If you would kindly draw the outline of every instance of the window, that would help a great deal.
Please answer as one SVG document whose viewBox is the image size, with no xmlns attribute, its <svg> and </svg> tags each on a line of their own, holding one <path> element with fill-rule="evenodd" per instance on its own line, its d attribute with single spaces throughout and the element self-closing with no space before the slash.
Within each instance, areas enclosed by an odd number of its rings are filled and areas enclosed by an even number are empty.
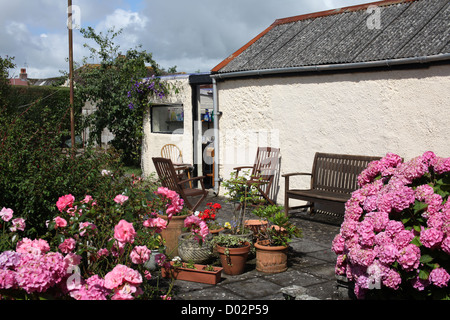
<svg viewBox="0 0 450 320">
<path fill-rule="evenodd" d="M 173 105 L 153 105 L 151 108 L 151 125 L 153 133 L 173 133 L 182 134 L 184 130 L 184 112 L 183 105 L 179 104 L 175 104 Z"/>
</svg>

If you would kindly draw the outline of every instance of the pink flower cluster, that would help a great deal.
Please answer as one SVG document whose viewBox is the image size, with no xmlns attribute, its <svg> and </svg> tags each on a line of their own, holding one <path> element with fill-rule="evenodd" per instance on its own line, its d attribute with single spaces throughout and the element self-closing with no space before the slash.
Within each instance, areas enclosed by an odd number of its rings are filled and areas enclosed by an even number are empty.
<svg viewBox="0 0 450 320">
<path fill-rule="evenodd" d="M 162 196 L 163 200 L 168 200 L 171 202 L 166 204 L 166 213 L 168 217 L 169 220 L 183 209 L 184 203 L 183 199 L 181 199 L 179 195 L 174 191 L 164 187 L 159 187 L 156 193 L 161 196 Z"/>
<path fill-rule="evenodd" d="M 104 285 L 107 289 L 113 290 L 114 294 L 111 299 L 114 300 L 133 300 L 135 296 L 142 294 L 142 289 L 138 286 L 142 283 L 143 279 L 140 273 L 124 265 L 119 264 L 115 266 L 115 268 L 105 276 L 105 280 Z"/>
<path fill-rule="evenodd" d="M 442 288 L 447 287 L 450 276 L 447 270 L 437 263 L 429 272 L 429 278 L 419 277 L 419 271 L 430 267 L 423 264 L 420 259 L 425 254 L 432 255 L 436 252 L 450 254 L 450 201 L 446 201 L 448 196 L 436 193 L 433 187 L 435 181 L 431 177 L 438 175 L 450 177 L 450 160 L 440 158 L 430 151 L 407 162 L 403 162 L 399 156 L 391 153 L 381 160 L 370 163 L 357 179 L 361 189 L 356 190 L 346 204 L 345 218 L 339 233 L 333 240 L 332 249 L 337 255 L 336 274 L 343 275 L 355 283 L 355 294 L 362 299 L 369 289 L 373 289 L 374 283 L 395 290 L 408 285 L 420 291 L 431 285 Z M 405 283 L 404 274 L 416 275 L 412 282 Z M 418 227 L 412 224 L 413 220 L 425 221 Z"/>
<path fill-rule="evenodd" d="M 9 228 L 11 232 L 16 232 L 17 230 L 24 231 L 26 225 L 25 223 L 25 219 L 21 218 L 16 218 L 11 221 L 13 225 Z M 13 218 L 14 211 L 12 209 L 3 207 L 0 213 L 0 217 L 3 221 L 8 222 Z"/>
<path fill-rule="evenodd" d="M 198 217 L 193 215 L 187 217 L 184 221 L 184 227 L 189 229 L 195 237 L 193 238 L 200 242 L 200 240 L 205 241 L 206 237 L 209 233 L 209 229 L 205 221 L 204 221 Z"/>
<path fill-rule="evenodd" d="M 16 251 L 6 251 L 0 254 L 0 289 L 21 289 L 25 291 L 29 294 L 46 292 L 48 289 L 57 285 L 64 285 L 64 280 L 68 277 L 67 269 L 78 260 L 68 255 L 65 258 L 62 254 L 55 252 L 47 252 L 48 244 L 43 240 L 28 240 L 18 244 Z"/>
</svg>

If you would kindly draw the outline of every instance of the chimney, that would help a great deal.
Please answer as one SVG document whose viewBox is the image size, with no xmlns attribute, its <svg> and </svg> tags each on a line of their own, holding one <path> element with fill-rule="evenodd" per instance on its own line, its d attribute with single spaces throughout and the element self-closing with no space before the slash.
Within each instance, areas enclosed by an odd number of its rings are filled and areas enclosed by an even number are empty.
<svg viewBox="0 0 450 320">
<path fill-rule="evenodd" d="M 19 78 L 21 79 L 19 80 L 26 81 L 27 81 L 27 73 L 25 68 L 21 68 L 20 74 Z"/>
</svg>

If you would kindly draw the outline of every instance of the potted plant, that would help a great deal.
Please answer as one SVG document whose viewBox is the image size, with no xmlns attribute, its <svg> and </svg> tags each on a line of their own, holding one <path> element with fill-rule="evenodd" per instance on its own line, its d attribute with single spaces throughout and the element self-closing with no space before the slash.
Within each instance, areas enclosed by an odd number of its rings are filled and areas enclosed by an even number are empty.
<svg viewBox="0 0 450 320">
<path fill-rule="evenodd" d="M 173 256 L 178 256 L 178 239 L 184 226 L 184 220 L 191 214 L 184 206 L 184 202 L 176 192 L 164 187 L 159 187 L 149 202 L 151 201 L 154 212 L 156 212 L 158 217 L 167 221 L 166 228 L 162 229 L 161 235 L 165 241 L 166 245 L 166 254 Z"/>
<path fill-rule="evenodd" d="M 187 217 L 184 221 L 184 229 L 185 233 L 182 233 L 179 237 L 178 254 L 184 262 L 191 261 L 198 264 L 206 263 L 212 258 L 212 246 L 209 241 L 212 237 L 209 231 L 209 229 L 205 221 L 194 215 Z"/>
<path fill-rule="evenodd" d="M 229 233 L 236 235 L 240 235 L 245 238 L 251 243 L 253 238 L 253 232 L 245 225 L 247 209 L 251 206 L 260 202 L 259 194 L 254 186 L 247 183 L 248 179 L 247 179 L 249 172 L 245 171 L 240 177 L 234 172 L 231 173 L 231 178 L 223 182 L 223 186 L 228 190 L 224 193 L 227 197 L 227 201 L 233 205 L 234 213 L 233 221 L 231 223 L 227 223 L 228 228 L 222 232 Z"/>
<path fill-rule="evenodd" d="M 219 211 L 223 207 L 218 203 L 214 203 L 214 205 L 212 202 L 205 204 L 209 207 L 208 208 L 201 212 L 197 211 L 193 214 L 201 219 L 206 223 L 209 229 L 211 234 L 216 235 L 221 231 L 224 230 L 223 226 L 218 222 L 216 220 L 217 215 Z"/>
<path fill-rule="evenodd" d="M 249 242 L 245 239 L 231 234 L 219 234 L 218 236 L 214 237 L 211 241 L 215 246 L 221 262 L 223 269 L 224 273 L 231 275 L 237 275 L 243 273 L 245 268 L 246 263 L 251 246 Z"/>
<path fill-rule="evenodd" d="M 181 261 L 183 260 L 179 257 L 175 257 L 171 262 L 161 269 L 162 275 L 165 278 L 170 278 L 180 280 L 202 283 L 215 285 L 220 281 L 223 268 L 209 265 L 197 264 L 190 262 L 186 263 Z"/>
<path fill-rule="evenodd" d="M 287 252 L 289 247 L 289 243 L 293 237 L 301 237 L 301 230 L 289 221 L 289 218 L 285 215 L 283 206 L 270 205 L 263 207 L 259 207 L 252 212 L 257 216 L 268 221 L 268 226 L 261 229 L 258 234 L 258 241 L 254 244 L 256 251 L 256 270 L 267 273 L 277 273 L 287 271 Z"/>
</svg>

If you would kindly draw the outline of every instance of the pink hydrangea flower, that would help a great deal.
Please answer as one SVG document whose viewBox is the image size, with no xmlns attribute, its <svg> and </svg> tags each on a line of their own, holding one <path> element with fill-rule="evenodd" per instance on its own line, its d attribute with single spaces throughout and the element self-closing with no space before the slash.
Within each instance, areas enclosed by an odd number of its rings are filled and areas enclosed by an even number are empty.
<svg viewBox="0 0 450 320">
<path fill-rule="evenodd" d="M 115 226 L 114 231 L 114 238 L 120 242 L 123 243 L 132 243 L 134 242 L 134 238 L 136 234 L 135 230 L 132 223 L 130 223 L 124 220 L 122 220 Z"/>
<path fill-rule="evenodd" d="M 32 240 L 28 238 L 24 238 L 18 242 L 16 246 L 16 252 L 23 253 L 30 253 L 35 255 L 39 255 L 44 254 L 50 250 L 50 247 L 47 241 L 40 239 Z"/>
<path fill-rule="evenodd" d="M 427 229 L 423 229 L 420 234 L 420 240 L 423 245 L 428 248 L 434 248 L 438 247 L 443 239 L 444 235 L 443 232 L 437 229 L 433 228 L 429 228 Z"/>
<path fill-rule="evenodd" d="M 421 254 L 420 250 L 416 245 L 412 244 L 408 244 L 404 249 L 399 250 L 399 256 L 397 260 L 404 270 L 409 271 L 413 271 L 413 270 L 418 268 L 420 261 Z"/>
<path fill-rule="evenodd" d="M 438 287 L 442 288 L 447 286 L 450 279 L 450 276 L 447 271 L 443 268 L 436 268 L 431 271 L 429 277 L 429 281 L 434 285 Z"/>
</svg>

